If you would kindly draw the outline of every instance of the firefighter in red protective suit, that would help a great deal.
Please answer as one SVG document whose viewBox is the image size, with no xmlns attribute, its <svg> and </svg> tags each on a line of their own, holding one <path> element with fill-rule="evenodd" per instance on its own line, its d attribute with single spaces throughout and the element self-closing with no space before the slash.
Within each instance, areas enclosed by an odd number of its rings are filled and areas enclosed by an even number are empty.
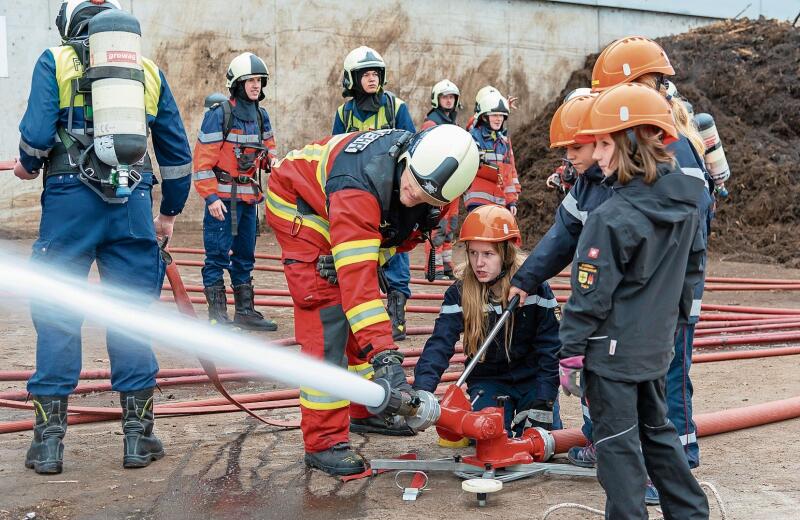
<svg viewBox="0 0 800 520">
<path fill-rule="evenodd" d="M 464 195 L 464 203 L 468 211 L 487 204 L 504 206 L 516 215 L 518 198 L 521 190 L 515 166 L 513 152 L 506 128 L 506 123 L 509 113 L 509 101 L 493 88 L 483 89 L 483 95 L 477 99 L 477 112 L 474 126 L 470 131 L 481 152 L 481 164 L 476 178 L 472 185 Z"/>
<path fill-rule="evenodd" d="M 435 275 L 436 280 L 454 280 L 452 253 L 452 246 L 455 240 L 458 224 L 458 202 L 449 205 L 449 209 L 443 214 L 442 218 L 435 229 L 431 231 L 431 240 L 425 244 L 426 259 L 430 256 L 432 245 L 434 249 Z M 431 92 L 431 108 L 420 128 L 424 129 L 443 124 L 456 124 L 457 112 L 459 108 L 460 91 L 456 85 L 447 79 L 443 79 L 434 85 Z"/>
<path fill-rule="evenodd" d="M 392 340 L 390 320 L 379 294 L 379 268 L 394 252 L 411 250 L 439 221 L 441 207 L 458 198 L 475 178 L 479 160 L 478 150 L 468 133 L 453 125 L 441 125 L 414 134 L 401 130 L 386 129 L 331 136 L 289 153 L 273 170 L 267 189 L 267 218 L 281 247 L 285 274 L 294 304 L 295 334 L 303 353 L 343 367 L 370 379 L 373 375 L 388 380 L 392 387 L 413 393 L 401 365 L 403 357 Z M 306 464 L 336 476 L 364 472 L 364 460 L 349 447 L 349 430 L 404 434 L 389 421 L 371 416 L 363 406 L 356 405 L 310 388 L 302 387 L 300 397 Z"/>
</svg>

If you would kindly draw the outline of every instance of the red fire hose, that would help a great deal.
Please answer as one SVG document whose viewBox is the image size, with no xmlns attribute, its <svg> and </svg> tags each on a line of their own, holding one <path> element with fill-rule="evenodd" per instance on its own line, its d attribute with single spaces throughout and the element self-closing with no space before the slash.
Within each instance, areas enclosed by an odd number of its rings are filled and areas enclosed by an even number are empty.
<svg viewBox="0 0 800 520">
<path fill-rule="evenodd" d="M 275 296 L 290 297 L 290 292 L 286 289 L 254 289 L 254 294 L 258 296 Z M 409 298 L 413 300 L 443 300 L 443 293 L 415 293 Z M 204 289 L 203 286 L 195 285 L 185 285 L 184 287 L 187 292 L 192 293 L 202 293 Z M 161 289 L 164 290 L 171 291 L 171 286 L 168 284 L 164 284 Z M 233 292 L 231 288 L 227 288 L 225 293 L 230 294 Z"/>
<path fill-rule="evenodd" d="M 693 419 L 696 424 L 698 437 L 710 436 L 773 423 L 800 417 L 800 396 L 751 406 L 695 415 Z M 563 453 L 573 446 L 585 446 L 585 439 L 579 428 L 574 428 L 565 430 L 558 430 L 551 432 L 555 441 L 555 453 Z"/>
<path fill-rule="evenodd" d="M 766 324 L 742 326 L 737 326 L 701 329 L 695 331 L 695 337 L 717 334 L 726 334 L 738 332 L 766 331 L 773 330 L 793 329 L 800 328 L 800 321 L 792 321 L 792 322 L 773 324 Z"/>
<path fill-rule="evenodd" d="M 733 277 L 716 277 L 710 276 L 706 278 L 706 282 L 713 283 L 738 284 L 767 285 L 783 285 L 796 286 L 800 285 L 800 280 L 782 279 L 739 278 Z M 203 249 L 176 247 L 170 247 L 170 252 L 187 254 L 204 255 L 205 251 Z M 277 260 L 281 260 L 281 256 L 261 253 L 256 253 L 254 257 L 258 259 Z M 412 264 L 410 269 L 420 271 L 426 271 L 426 266 L 418 264 Z M 559 277 L 570 277 L 570 271 L 562 271 L 555 276 Z M 13 163 L 10 163 L 13 169 Z"/>
</svg>

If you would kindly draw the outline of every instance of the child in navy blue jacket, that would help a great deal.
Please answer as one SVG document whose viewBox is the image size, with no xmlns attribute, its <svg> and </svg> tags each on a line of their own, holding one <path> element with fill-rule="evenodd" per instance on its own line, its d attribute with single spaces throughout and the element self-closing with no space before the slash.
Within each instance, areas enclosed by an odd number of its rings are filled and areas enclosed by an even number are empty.
<svg viewBox="0 0 800 520">
<path fill-rule="evenodd" d="M 468 260 L 459 279 L 446 291 L 440 314 L 415 369 L 414 389 L 434 391 L 455 352 L 456 344 L 463 333 L 464 353 L 470 358 L 477 352 L 487 333 L 499 318 L 506 303 L 511 279 L 521 263 L 517 247 L 521 240 L 516 222 L 510 211 L 500 206 L 486 205 L 471 212 L 464 221 L 459 239 L 466 243 Z M 558 377 L 558 352 L 560 348 L 558 333 L 560 310 L 549 285 L 545 282 L 519 306 L 505 327 L 494 340 L 483 359 L 467 379 L 467 389 L 475 410 L 496 405 L 498 396 L 505 396 L 505 425 L 510 435 L 519 435 L 526 428 L 536 426 L 550 430 L 562 428 L 557 403 Z"/>
</svg>

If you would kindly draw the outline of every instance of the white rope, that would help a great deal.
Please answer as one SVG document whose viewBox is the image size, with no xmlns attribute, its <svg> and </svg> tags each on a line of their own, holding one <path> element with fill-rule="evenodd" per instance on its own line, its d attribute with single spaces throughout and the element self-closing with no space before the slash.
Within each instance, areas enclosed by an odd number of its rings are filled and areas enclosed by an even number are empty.
<svg viewBox="0 0 800 520">
<path fill-rule="evenodd" d="M 560 509 L 577 509 L 588 512 L 592 513 L 598 516 L 603 516 L 605 515 L 604 511 L 580 504 L 574 503 L 562 503 L 554 506 L 548 509 L 543 515 L 542 520 L 546 520 L 551 513 L 556 511 Z"/>
<path fill-rule="evenodd" d="M 718 491 L 712 483 L 708 482 L 702 481 L 698 483 L 702 488 L 706 488 L 712 495 L 716 501 L 718 506 L 720 510 L 720 516 L 721 520 L 727 520 L 727 513 L 724 504 Z"/>
<path fill-rule="evenodd" d="M 604 516 L 606 512 L 585 505 L 574 503 L 562 503 L 551 507 L 543 515 L 542 520 L 546 520 L 552 512 L 562 509 L 576 509 L 592 513 L 597 516 Z M 720 516 L 721 520 L 727 520 L 727 513 L 724 504 L 718 491 L 710 482 L 699 482 L 700 487 L 710 491 L 720 510 Z M 663 520 L 664 516 L 659 516 L 649 519 L 652 520 Z M 656 510 L 661 513 L 660 509 Z"/>
</svg>

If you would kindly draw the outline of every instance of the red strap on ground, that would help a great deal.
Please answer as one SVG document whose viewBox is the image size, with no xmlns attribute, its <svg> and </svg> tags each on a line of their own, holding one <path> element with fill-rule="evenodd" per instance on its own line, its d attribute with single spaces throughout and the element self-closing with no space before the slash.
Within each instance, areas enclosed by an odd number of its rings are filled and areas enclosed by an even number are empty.
<svg viewBox="0 0 800 520">
<path fill-rule="evenodd" d="M 378 470 L 373 471 L 367 463 L 367 467 L 364 472 L 357 474 L 344 476 L 340 477 L 342 482 L 348 482 L 353 480 L 357 480 L 361 479 L 386 472 L 391 470 L 384 469 Z M 413 453 L 406 453 L 393 458 L 400 460 L 417 460 L 417 454 Z M 419 475 L 415 475 L 415 479 L 420 476 Z"/>
<path fill-rule="evenodd" d="M 422 472 L 417 472 L 412 479 L 411 483 L 409 487 L 419 489 L 421 490 L 427 482 L 426 478 Z"/>
<path fill-rule="evenodd" d="M 255 419 L 267 425 L 285 428 L 300 428 L 300 420 L 280 420 L 261 417 L 245 405 L 241 403 L 229 394 L 220 380 L 215 364 L 211 361 L 199 358 L 199 361 L 213 385 L 219 393 L 231 403 Z M 177 306 L 181 313 L 193 317 L 197 317 L 193 306 L 183 283 L 181 275 L 175 262 L 172 262 L 167 265 L 166 272 Z"/>
</svg>

